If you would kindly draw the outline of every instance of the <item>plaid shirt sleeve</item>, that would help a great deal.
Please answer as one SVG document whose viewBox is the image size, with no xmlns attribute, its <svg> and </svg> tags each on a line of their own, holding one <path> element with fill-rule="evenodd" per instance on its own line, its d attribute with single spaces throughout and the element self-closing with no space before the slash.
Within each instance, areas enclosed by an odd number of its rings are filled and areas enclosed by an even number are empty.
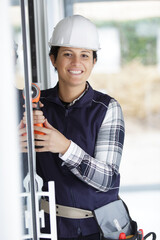
<svg viewBox="0 0 160 240">
<path fill-rule="evenodd" d="M 80 179 L 88 184 L 93 187 L 100 191 L 107 191 L 112 189 L 113 183 L 113 179 L 115 174 L 119 174 L 119 169 L 121 158 L 123 146 L 124 138 L 124 123 L 123 116 L 121 108 L 119 104 L 116 100 L 112 99 L 109 104 L 107 112 L 105 117 L 100 128 L 97 139 L 95 148 L 94 157 L 92 157 L 88 154 L 76 144 L 73 141 L 67 151 L 64 155 L 59 155 L 60 157 L 71 171 L 74 174 Z"/>
</svg>

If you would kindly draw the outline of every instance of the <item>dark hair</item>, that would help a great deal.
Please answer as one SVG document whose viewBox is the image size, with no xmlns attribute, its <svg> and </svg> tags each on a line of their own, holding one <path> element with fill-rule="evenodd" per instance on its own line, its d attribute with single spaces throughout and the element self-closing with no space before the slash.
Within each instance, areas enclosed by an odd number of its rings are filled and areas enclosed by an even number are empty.
<svg viewBox="0 0 160 240">
<path fill-rule="evenodd" d="M 60 48 L 59 46 L 51 46 L 49 53 L 49 56 L 53 55 L 56 61 L 58 54 L 58 52 Z"/>
<path fill-rule="evenodd" d="M 60 48 L 59 46 L 52 46 L 49 53 L 49 56 L 54 55 L 55 61 L 56 61 L 58 54 L 58 52 Z M 96 62 L 97 60 L 97 51 L 93 51 L 93 62 L 95 58 Z"/>
</svg>

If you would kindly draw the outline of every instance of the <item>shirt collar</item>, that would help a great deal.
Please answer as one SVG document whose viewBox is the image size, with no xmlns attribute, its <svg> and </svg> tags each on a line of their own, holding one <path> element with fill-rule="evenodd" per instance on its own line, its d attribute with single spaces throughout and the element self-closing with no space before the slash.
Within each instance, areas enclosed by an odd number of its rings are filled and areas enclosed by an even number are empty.
<svg viewBox="0 0 160 240">
<path fill-rule="evenodd" d="M 89 87 L 89 83 L 87 81 L 86 83 L 86 88 L 85 89 L 79 97 L 75 99 L 70 103 L 69 102 L 68 107 L 71 107 L 73 105 L 84 96 L 84 94 L 88 91 Z"/>
<path fill-rule="evenodd" d="M 72 101 L 74 102 L 69 103 L 68 107 L 81 107 L 85 105 L 83 104 L 89 104 L 91 101 L 93 97 L 94 92 L 92 88 L 88 82 L 86 82 L 86 88 L 82 94 L 77 98 Z M 41 98 L 44 98 L 51 102 L 57 103 L 59 105 L 63 105 L 60 99 L 59 98 L 58 91 L 59 85 L 57 82 L 57 84 L 54 88 L 42 91 L 41 94 Z"/>
</svg>

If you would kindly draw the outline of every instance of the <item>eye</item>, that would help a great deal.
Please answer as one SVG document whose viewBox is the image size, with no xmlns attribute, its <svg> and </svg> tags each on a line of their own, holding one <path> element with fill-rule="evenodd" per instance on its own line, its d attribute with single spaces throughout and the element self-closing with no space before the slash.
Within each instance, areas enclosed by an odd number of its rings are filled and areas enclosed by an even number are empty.
<svg viewBox="0 0 160 240">
<path fill-rule="evenodd" d="M 88 58 L 90 57 L 86 54 L 82 54 L 82 58 Z"/>
<path fill-rule="evenodd" d="M 64 56 L 69 57 L 73 56 L 72 55 L 71 53 L 64 53 Z"/>
</svg>

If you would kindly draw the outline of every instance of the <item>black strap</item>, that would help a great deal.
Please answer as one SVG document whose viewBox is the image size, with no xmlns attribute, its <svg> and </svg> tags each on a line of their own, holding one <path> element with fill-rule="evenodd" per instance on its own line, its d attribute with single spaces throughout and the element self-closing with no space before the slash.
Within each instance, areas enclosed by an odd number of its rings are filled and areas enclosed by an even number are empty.
<svg viewBox="0 0 160 240">
<path fill-rule="evenodd" d="M 151 234 L 153 236 L 152 240 L 156 240 L 156 234 L 154 232 L 150 232 L 144 236 L 144 240 L 147 239 Z"/>
</svg>

